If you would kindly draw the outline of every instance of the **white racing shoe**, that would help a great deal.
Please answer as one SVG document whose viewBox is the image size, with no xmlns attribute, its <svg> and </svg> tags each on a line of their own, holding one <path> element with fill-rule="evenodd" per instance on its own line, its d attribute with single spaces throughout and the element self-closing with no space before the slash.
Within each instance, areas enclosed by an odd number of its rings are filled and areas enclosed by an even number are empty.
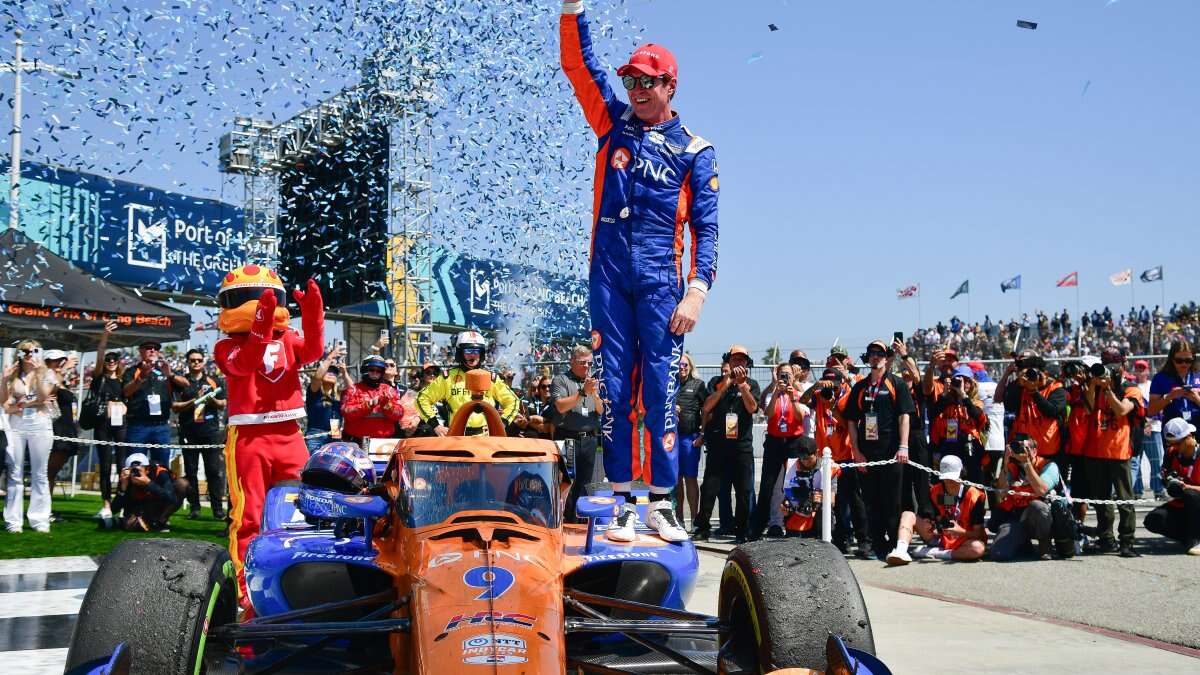
<svg viewBox="0 0 1200 675">
<path fill-rule="evenodd" d="M 689 539 L 688 533 L 681 525 L 676 517 L 673 506 L 669 500 L 660 500 L 650 504 L 648 509 L 647 524 L 651 529 L 655 530 L 662 539 L 669 542 L 681 542 Z"/>
<path fill-rule="evenodd" d="M 886 562 L 888 566 L 902 566 L 912 562 L 913 558 L 910 556 L 907 547 L 901 548 L 897 548 L 888 554 L 886 558 Z"/>
<path fill-rule="evenodd" d="M 617 542 L 631 542 L 636 540 L 636 526 L 639 520 L 636 505 L 627 503 L 622 505 L 620 511 L 610 524 L 606 531 L 606 536 L 609 540 Z"/>
</svg>

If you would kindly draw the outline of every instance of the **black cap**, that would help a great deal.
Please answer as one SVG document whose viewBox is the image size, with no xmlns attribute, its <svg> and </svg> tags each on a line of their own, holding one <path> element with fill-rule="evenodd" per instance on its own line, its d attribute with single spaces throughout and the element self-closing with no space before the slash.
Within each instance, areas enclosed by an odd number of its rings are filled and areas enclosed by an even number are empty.
<svg viewBox="0 0 1200 675">
<path fill-rule="evenodd" d="M 153 348 L 161 351 L 162 346 L 161 342 L 157 340 L 151 339 L 147 339 L 139 343 L 139 348 Z"/>
</svg>

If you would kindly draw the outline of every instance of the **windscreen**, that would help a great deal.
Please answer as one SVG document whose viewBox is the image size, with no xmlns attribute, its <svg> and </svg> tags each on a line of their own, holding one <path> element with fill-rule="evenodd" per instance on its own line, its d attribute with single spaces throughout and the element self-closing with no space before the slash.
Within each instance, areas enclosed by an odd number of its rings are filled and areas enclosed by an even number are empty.
<svg viewBox="0 0 1200 675">
<path fill-rule="evenodd" d="M 458 512 L 469 510 L 494 510 L 512 513 L 529 524 L 553 528 L 559 526 L 557 466 L 552 462 L 487 463 L 424 461 L 409 461 L 404 464 L 402 482 L 406 524 L 410 527 L 421 527 L 442 522 Z"/>
</svg>

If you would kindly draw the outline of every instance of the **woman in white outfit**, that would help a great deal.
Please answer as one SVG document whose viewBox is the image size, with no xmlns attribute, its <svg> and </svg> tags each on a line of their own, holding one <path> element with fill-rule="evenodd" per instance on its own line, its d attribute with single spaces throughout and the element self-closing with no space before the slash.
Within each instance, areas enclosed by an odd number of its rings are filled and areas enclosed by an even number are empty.
<svg viewBox="0 0 1200 675">
<path fill-rule="evenodd" d="M 52 423 L 58 412 L 55 397 L 57 379 L 53 372 L 48 370 L 42 360 L 40 344 L 32 340 L 22 340 L 16 346 L 18 361 L 4 373 L 0 394 L 9 423 L 6 454 L 9 469 L 4 517 L 7 531 L 17 533 L 23 530 L 23 504 L 24 500 L 23 467 L 27 450 L 31 469 L 31 496 L 27 516 L 32 528 L 39 532 L 48 532 L 50 527 L 51 501 L 47 473 L 47 463 L 53 443 Z"/>
</svg>

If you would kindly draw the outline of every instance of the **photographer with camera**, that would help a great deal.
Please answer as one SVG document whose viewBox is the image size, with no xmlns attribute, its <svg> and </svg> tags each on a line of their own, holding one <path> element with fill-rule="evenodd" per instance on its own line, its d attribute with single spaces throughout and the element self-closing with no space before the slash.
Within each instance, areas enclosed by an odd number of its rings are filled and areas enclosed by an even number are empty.
<svg viewBox="0 0 1200 675">
<path fill-rule="evenodd" d="M 773 384 L 762 394 L 760 405 L 765 411 L 767 422 L 760 480 L 755 507 L 752 512 L 748 536 L 752 541 L 761 537 L 771 515 L 772 503 L 779 494 L 776 488 L 779 478 L 789 459 L 799 457 L 801 448 L 814 449 L 813 441 L 807 437 L 810 414 L 810 408 L 800 401 L 808 374 L 809 361 L 805 357 L 797 367 L 787 363 L 775 365 Z M 781 536 L 784 532 L 776 531 L 771 534 Z"/>
<path fill-rule="evenodd" d="M 126 459 L 125 468 L 120 472 L 117 495 L 113 502 L 113 510 L 121 515 L 118 520 L 119 527 L 125 531 L 144 532 L 151 531 L 169 532 L 168 521 L 171 515 L 181 507 L 188 488 L 188 482 L 182 478 L 175 478 L 167 468 L 150 460 L 144 453 L 132 453 Z"/>
<path fill-rule="evenodd" d="M 1103 350 L 1100 363 L 1089 366 L 1089 379 L 1084 393 L 1089 408 L 1094 411 L 1089 438 L 1083 449 L 1083 465 L 1089 497 L 1096 499 L 1111 499 L 1132 500 L 1132 492 L 1129 462 L 1132 453 L 1133 429 L 1139 430 L 1144 419 L 1140 390 L 1125 378 L 1123 353 L 1112 347 Z M 1088 552 L 1105 553 L 1118 551 L 1118 543 L 1113 536 L 1113 505 L 1108 504 L 1096 506 L 1098 544 Z M 1132 548 L 1136 524 L 1133 504 L 1125 504 L 1118 507 L 1120 515 L 1118 529 L 1120 557 L 1139 557 Z"/>
<path fill-rule="evenodd" d="M 729 373 L 711 383 L 708 396 L 703 405 L 703 413 L 708 421 L 705 428 L 705 443 L 709 447 L 701 489 L 700 507 L 695 520 L 695 539 L 702 540 L 709 538 L 709 521 L 718 494 L 731 485 L 735 494 L 734 513 L 734 541 L 739 544 L 746 542 L 754 469 L 753 442 L 753 418 L 758 409 L 758 400 L 761 394 L 759 384 L 748 375 L 753 364 L 748 350 L 743 345 L 732 345 L 722 358 L 730 367 Z"/>
<path fill-rule="evenodd" d="M 870 374 L 852 387 L 844 414 L 848 424 L 852 453 L 855 462 L 895 459 L 897 463 L 874 467 L 870 471 L 862 467 L 863 490 L 874 553 L 882 562 L 890 550 L 888 540 L 898 529 L 904 466 L 910 457 L 908 443 L 911 419 L 916 411 L 909 387 L 900 376 L 887 372 L 892 351 L 883 340 L 874 340 L 868 346 L 864 359 L 870 367 Z"/>
<path fill-rule="evenodd" d="M 1071 496 L 1076 499 L 1090 498 L 1085 470 L 1084 450 L 1089 442 L 1095 414 L 1085 395 L 1090 377 L 1090 369 L 1101 363 L 1099 357 L 1088 355 L 1077 361 L 1070 361 L 1063 364 L 1061 380 L 1067 392 L 1068 414 L 1066 425 L 1066 439 L 1059 461 L 1064 484 L 1069 486 Z M 1084 521 L 1089 506 L 1085 503 L 1078 502 L 1073 505 L 1074 514 L 1079 523 Z"/>
<path fill-rule="evenodd" d="M 955 456 L 961 459 L 966 469 L 966 476 L 969 481 L 978 483 L 982 481 L 983 433 L 987 428 L 988 422 L 978 395 L 974 374 L 969 367 L 961 365 L 954 368 L 950 376 L 942 376 L 934 390 L 937 394 L 930 409 L 932 419 L 930 434 L 934 461 L 939 462 L 945 456 Z"/>
<path fill-rule="evenodd" d="M 833 480 L 827 495 L 819 465 L 819 458 L 813 448 L 805 446 L 798 449 L 799 454 L 797 458 L 789 459 L 783 477 L 780 509 L 784 515 L 784 526 L 786 537 L 819 538 L 822 534 L 818 528 L 814 528 L 815 515 L 821 507 L 822 502 L 827 498 L 836 506 L 836 480 L 842 472 L 839 466 L 833 465 L 831 476 Z"/>
<path fill-rule="evenodd" d="M 1074 532 L 1067 529 L 1072 520 L 1064 501 L 1052 502 L 1045 497 L 1061 487 L 1060 469 L 1056 463 L 1040 457 L 1037 441 L 1019 432 L 1006 449 L 1002 460 L 1001 473 L 993 485 L 1000 490 L 1015 490 L 1018 494 L 1006 494 L 997 505 L 987 523 L 987 528 L 996 534 L 990 553 L 992 560 L 1007 561 L 1032 550 L 1032 540 L 1038 540 L 1037 552 L 1042 560 L 1051 560 L 1052 542 L 1056 545 L 1059 557 L 1071 557 L 1074 553 Z"/>
<path fill-rule="evenodd" d="M 906 565 L 915 558 L 930 558 L 942 560 L 972 561 L 983 557 L 986 551 L 987 534 L 984 528 L 986 497 L 981 489 L 962 483 L 963 460 L 955 455 L 945 455 L 939 462 L 939 482 L 929 488 L 931 506 L 928 510 L 917 513 L 906 511 L 901 514 L 895 549 L 887 557 L 887 565 L 892 566 Z M 909 546 L 915 529 L 925 543 L 910 553 Z"/>
<path fill-rule="evenodd" d="M 127 408 L 125 416 L 126 428 L 126 443 L 168 445 L 172 442 L 169 421 L 171 409 L 172 391 L 176 385 L 170 364 L 161 354 L 161 343 L 156 340 L 145 340 L 139 346 L 139 361 L 137 365 L 126 370 L 123 380 L 123 393 Z M 170 448 L 130 447 L 131 451 L 144 453 L 161 465 L 169 464 L 172 454 Z"/>
<path fill-rule="evenodd" d="M 850 462 L 853 458 L 848 433 L 848 427 L 843 416 L 851 387 L 850 383 L 838 368 L 828 367 L 822 373 L 821 378 L 801 396 L 801 402 L 813 408 L 814 436 L 817 451 L 822 453 L 824 448 L 830 447 L 833 462 Z M 861 484 L 862 474 L 858 471 L 840 471 L 837 479 L 836 488 L 841 497 L 834 506 L 834 522 L 833 543 L 844 553 L 849 553 L 855 536 L 858 540 L 857 556 L 863 559 L 869 558 L 871 548 L 867 524 L 866 508 L 862 496 Z M 832 358 L 826 363 L 834 363 Z"/>
<path fill-rule="evenodd" d="M 1163 432 L 1168 448 L 1162 471 L 1164 486 L 1171 500 L 1150 512 L 1144 519 L 1144 526 L 1151 532 L 1181 542 L 1189 555 L 1200 556 L 1200 454 L 1195 436 L 1196 427 L 1178 416 L 1164 425 Z"/>
<path fill-rule="evenodd" d="M 1062 385 L 1047 374 L 1045 360 L 1034 352 L 1027 350 L 1007 368 L 997 389 L 997 396 L 1004 396 L 1006 412 L 1014 414 L 1008 438 L 1015 438 L 1017 434 L 1025 434 L 1036 442 L 1040 459 L 1055 462 L 1063 444 L 1063 428 L 1066 412 L 1067 395 Z"/>
</svg>

